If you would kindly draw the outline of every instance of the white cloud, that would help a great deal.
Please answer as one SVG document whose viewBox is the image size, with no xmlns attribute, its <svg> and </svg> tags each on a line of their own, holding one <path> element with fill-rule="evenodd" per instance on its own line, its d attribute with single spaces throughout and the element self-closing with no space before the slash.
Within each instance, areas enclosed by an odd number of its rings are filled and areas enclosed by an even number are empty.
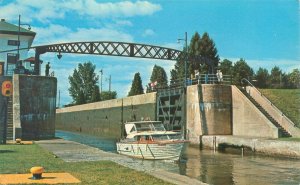
<svg viewBox="0 0 300 185">
<path fill-rule="evenodd" d="M 143 32 L 142 36 L 144 37 L 151 36 L 155 35 L 155 32 L 151 29 L 147 29 Z"/>
<path fill-rule="evenodd" d="M 71 33 L 72 31 L 68 28 L 64 26 L 53 24 L 51 24 L 47 27 L 33 27 L 33 29 L 32 30 L 37 33 L 34 43 L 35 45 L 39 44 L 48 43 L 46 44 L 54 43 L 57 41 L 67 33 Z"/>
<path fill-rule="evenodd" d="M 172 43 L 166 43 L 161 45 L 164 47 L 170 48 L 182 51 L 183 47 L 184 46 L 180 43 L 174 43 L 176 42 Z"/>
<path fill-rule="evenodd" d="M 50 18 L 60 18 L 64 17 L 65 11 L 60 11 L 60 8 L 56 2 L 57 1 L 43 1 L 43 3 L 42 3 L 38 0 L 19 0 L 7 4 L 0 7 L 0 17 L 4 17 L 10 20 L 17 20 L 19 14 L 22 15 L 22 21 L 26 22 L 30 22 L 34 19 L 41 21 L 39 22 L 47 23 Z"/>
<path fill-rule="evenodd" d="M 135 1 L 137 2 L 124 1 L 111 3 L 111 2 L 106 3 L 98 2 L 95 0 L 70 0 L 66 1 L 56 0 L 47 1 L 33 0 L 17 0 L 17 1 L 8 3 L 0 7 L 0 17 L 2 17 L 11 20 L 17 20 L 19 14 L 24 15 L 24 17 L 22 17 L 22 21 L 26 21 L 30 22 L 33 20 L 38 20 L 42 23 L 50 23 L 50 19 L 59 19 L 64 18 L 67 13 L 74 13 L 81 16 L 85 16 L 86 19 L 90 18 L 95 19 L 119 17 L 125 17 L 142 16 L 151 15 L 157 11 L 161 10 L 161 6 L 147 1 Z"/>
<path fill-rule="evenodd" d="M 33 30 L 38 33 L 35 39 L 34 44 L 34 45 L 51 44 L 56 43 L 80 41 L 117 41 L 132 42 L 134 38 L 130 35 L 116 29 L 110 28 L 77 28 L 75 31 L 71 30 L 67 27 L 59 25 L 50 24 L 48 27 L 34 27 Z"/>
<path fill-rule="evenodd" d="M 18 16 L 21 15 L 26 15 L 31 11 L 30 7 L 21 7 L 16 3 L 11 3 L 9 4 L 4 6 L 0 6 L 0 17 L 5 19 L 10 22 L 13 20 L 18 20 Z M 28 21 L 30 21 L 33 19 L 25 18 L 22 20 L 26 22 Z"/>
<path fill-rule="evenodd" d="M 79 41 L 97 41 L 101 40 L 112 41 L 125 41 L 129 42 L 133 41 L 133 39 L 131 35 L 130 35 L 114 29 L 104 28 L 80 28 L 75 32 L 67 34 L 67 35 L 65 38 L 66 41 L 74 40 Z"/>
<path fill-rule="evenodd" d="M 153 4 L 147 1 L 138 1 L 134 3 L 129 1 L 125 1 L 114 3 L 99 3 L 94 0 L 85 1 L 85 11 L 82 12 L 82 14 L 86 14 L 91 16 L 112 17 L 131 17 L 139 15 L 151 15 L 155 12 L 161 10 L 161 6 L 157 4 Z"/>
<path fill-rule="evenodd" d="M 117 26 L 133 26 L 132 22 L 127 20 L 116 20 L 115 23 Z"/>
</svg>

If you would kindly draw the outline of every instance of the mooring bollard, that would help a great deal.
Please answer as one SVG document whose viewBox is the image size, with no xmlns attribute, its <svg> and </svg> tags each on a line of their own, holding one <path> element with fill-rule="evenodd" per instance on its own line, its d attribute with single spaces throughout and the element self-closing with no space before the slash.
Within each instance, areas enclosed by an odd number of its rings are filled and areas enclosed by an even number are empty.
<svg viewBox="0 0 300 185">
<path fill-rule="evenodd" d="M 38 167 L 32 167 L 30 170 L 30 171 L 32 174 L 33 175 L 31 179 L 36 180 L 42 179 L 42 173 L 44 172 L 44 168 L 40 166 L 36 166 Z"/>
<path fill-rule="evenodd" d="M 213 136 L 213 149 L 215 154 L 217 146 L 215 145 L 217 145 L 216 142 L 216 136 Z"/>
<path fill-rule="evenodd" d="M 241 148 L 242 156 L 243 158 L 244 155 L 244 148 L 243 144 Z"/>
<path fill-rule="evenodd" d="M 22 144 L 21 143 L 22 140 L 19 138 L 18 138 L 14 141 L 18 144 Z"/>
</svg>

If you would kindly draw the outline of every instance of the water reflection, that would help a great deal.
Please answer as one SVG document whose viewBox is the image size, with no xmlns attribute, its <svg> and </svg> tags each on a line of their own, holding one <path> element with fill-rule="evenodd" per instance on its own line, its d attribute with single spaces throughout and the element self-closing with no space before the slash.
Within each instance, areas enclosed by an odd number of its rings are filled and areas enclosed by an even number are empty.
<svg viewBox="0 0 300 185">
<path fill-rule="evenodd" d="M 186 161 L 185 165 L 180 165 L 180 173 L 200 180 L 207 183 L 217 185 L 233 184 L 237 185 L 252 184 L 259 184 L 270 185 L 279 184 L 277 185 L 286 184 L 300 184 L 300 161 L 296 159 L 275 158 L 253 155 L 247 155 L 242 157 L 242 155 L 225 153 L 215 152 L 208 150 L 200 150 L 197 148 L 188 147 L 183 156 Z"/>
<path fill-rule="evenodd" d="M 116 139 L 110 138 L 106 138 L 93 136 L 80 133 L 81 134 L 77 133 L 64 131 L 56 131 L 55 133 L 56 137 L 62 138 L 66 140 L 69 140 L 84 144 L 98 148 L 104 151 L 117 153 L 116 152 L 117 148 L 116 147 Z"/>
<path fill-rule="evenodd" d="M 188 147 L 185 151 L 181 160 L 178 164 L 172 163 L 168 163 L 161 161 L 131 160 L 134 166 L 139 165 L 143 170 L 148 169 L 162 169 L 194 178 L 198 179 L 209 184 L 220 185 L 238 185 L 253 184 L 276 185 L 289 185 L 300 184 L 300 160 L 298 159 L 274 158 L 255 155 L 250 154 L 242 156 L 240 151 L 234 154 L 228 153 L 214 152 L 210 150 L 199 150 L 198 148 Z M 61 131 L 57 131 L 55 136 L 78 142 L 99 148 L 105 151 L 116 152 L 116 147 L 114 139 L 101 138 L 87 135 Z"/>
</svg>

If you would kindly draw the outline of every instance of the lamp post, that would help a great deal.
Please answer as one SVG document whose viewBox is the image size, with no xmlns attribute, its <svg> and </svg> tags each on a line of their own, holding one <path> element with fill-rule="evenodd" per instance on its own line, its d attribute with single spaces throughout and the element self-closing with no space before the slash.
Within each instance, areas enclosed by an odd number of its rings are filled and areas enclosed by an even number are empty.
<svg viewBox="0 0 300 185">
<path fill-rule="evenodd" d="M 30 28 L 32 27 L 28 24 L 21 24 L 21 15 L 19 15 L 18 24 L 18 36 L 17 51 L 17 61 L 18 61 L 20 56 L 19 52 L 20 46 L 20 29 L 21 27 L 19 26 L 24 25 L 28 26 L 28 30 L 32 29 Z"/>
<path fill-rule="evenodd" d="M 110 74 L 108 81 L 109 79 L 109 92 L 111 92 L 111 76 Z"/>
<path fill-rule="evenodd" d="M 102 93 L 102 79 L 103 73 L 103 69 L 102 69 L 98 72 L 100 72 L 100 93 Z"/>
<path fill-rule="evenodd" d="M 187 71 L 187 59 L 188 55 L 187 57 L 188 53 L 188 49 L 187 46 L 188 48 L 187 43 L 187 32 L 185 32 L 185 38 L 183 39 L 181 38 L 177 39 L 177 40 L 179 44 L 181 40 L 184 41 L 185 41 L 185 53 L 186 51 L 185 55 L 184 68 L 184 84 L 186 88 Z"/>
</svg>

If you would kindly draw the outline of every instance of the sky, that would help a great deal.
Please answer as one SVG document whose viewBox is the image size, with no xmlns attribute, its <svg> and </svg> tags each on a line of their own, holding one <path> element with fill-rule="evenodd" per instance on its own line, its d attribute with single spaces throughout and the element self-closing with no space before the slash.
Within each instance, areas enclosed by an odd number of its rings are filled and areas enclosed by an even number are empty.
<svg viewBox="0 0 300 185">
<path fill-rule="evenodd" d="M 26 23 L 31 25 L 33 31 L 37 33 L 33 46 L 67 42 L 90 41 L 116 41 L 142 43 L 167 47 L 182 50 L 184 42 L 177 43 L 178 38 L 184 38 L 184 33 L 188 32 L 188 42 L 196 31 L 201 35 L 206 31 L 214 41 L 221 59 L 228 59 L 235 62 L 242 58 L 256 71 L 260 67 L 270 70 L 275 66 L 279 66 L 283 72 L 290 72 L 294 69 L 300 69 L 300 0 L 157 0 L 149 1 L 84 0 L 0 0 L 0 17 L 13 24 L 18 24 L 18 15 L 21 14 L 21 23 Z M 50 61 L 50 72 L 54 71 L 58 81 L 58 89 L 60 93 L 60 105 L 69 104 L 72 100 L 68 92 L 69 83 L 68 79 L 78 64 L 90 61 L 96 65 L 96 73 L 100 75 L 99 71 L 103 68 L 103 90 L 109 90 L 108 78 L 111 74 L 112 80 L 111 89 L 117 92 L 119 98 L 127 96 L 135 73 L 140 72 L 144 88 L 150 81 L 150 75 L 155 64 L 164 68 L 168 75 L 170 70 L 174 67 L 175 61 L 166 61 L 103 56 L 64 54 L 60 60 L 56 58 L 57 53 L 46 53 L 40 57 L 44 62 L 42 66 L 42 75 L 46 63 Z M 29 51 L 29 56 L 34 56 L 34 51 Z"/>
</svg>

